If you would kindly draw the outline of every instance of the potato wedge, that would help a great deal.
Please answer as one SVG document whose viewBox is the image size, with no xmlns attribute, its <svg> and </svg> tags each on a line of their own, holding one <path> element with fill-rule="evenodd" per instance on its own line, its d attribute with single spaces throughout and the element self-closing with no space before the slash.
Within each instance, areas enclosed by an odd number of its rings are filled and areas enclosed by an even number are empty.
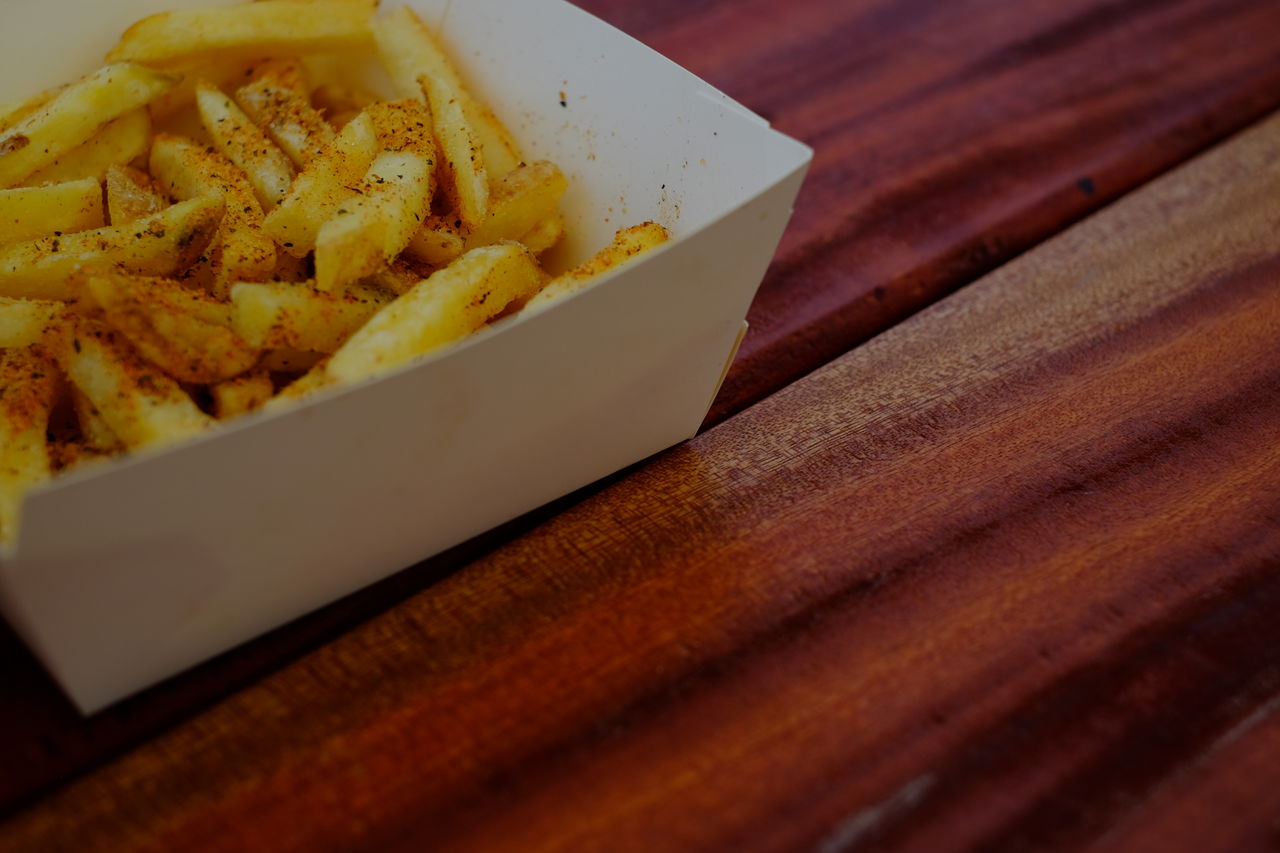
<svg viewBox="0 0 1280 853">
<path fill-rule="evenodd" d="M 652 222 L 646 222 L 617 231 L 611 244 L 577 267 L 552 279 L 534 296 L 528 301 L 523 310 L 529 312 L 541 310 L 561 298 L 589 284 L 604 275 L 627 264 L 631 261 L 666 242 L 670 236 L 664 227 Z"/>
<path fill-rule="evenodd" d="M 211 84 L 201 83 L 196 87 L 196 103 L 204 126 L 218 151 L 245 173 L 259 201 L 265 210 L 272 210 L 287 193 L 293 177 L 292 165 L 284 154 L 248 116 L 227 96 Z"/>
<path fill-rule="evenodd" d="M 374 161 L 355 195 L 341 206 L 317 234 L 315 262 L 317 289 L 332 292 L 373 273 L 392 262 L 407 245 L 428 214 L 433 190 L 434 149 L 429 134 L 430 116 L 420 102 L 407 101 L 377 105 L 369 109 L 382 151 Z"/>
<path fill-rule="evenodd" d="M 440 84 L 439 97 L 446 101 L 452 100 L 459 104 L 480 148 L 485 171 L 491 181 L 496 181 L 521 162 L 522 158 L 512 136 L 492 112 L 469 93 L 452 63 L 433 35 L 411 7 L 404 6 L 373 20 L 371 26 L 380 59 L 400 97 L 426 98 L 420 79 L 425 75 Z"/>
<path fill-rule="evenodd" d="M 265 370 L 243 375 L 211 386 L 210 392 L 213 399 L 215 416 L 220 420 L 226 420 L 249 412 L 259 408 L 272 398 L 275 392 L 271 378 Z"/>
<path fill-rule="evenodd" d="M 556 165 L 547 161 L 538 161 L 515 168 L 503 178 L 495 189 L 489 212 L 478 227 L 464 237 L 465 248 L 487 245 L 502 240 L 516 240 L 527 234 L 543 220 L 558 214 L 558 204 L 567 188 L 567 180 Z"/>
<path fill-rule="evenodd" d="M 101 321 L 68 313 L 50 343 L 53 354 L 72 383 L 84 393 L 113 433 L 129 448 L 173 442 L 200 433 L 214 421 L 199 409 L 179 384 L 140 356 L 118 332 Z"/>
<path fill-rule="evenodd" d="M 37 187 L 0 190 L 0 245 L 52 235 L 56 232 L 67 233 L 102 227 L 104 223 L 101 187 L 95 179 L 87 178 L 82 180 Z"/>
<path fill-rule="evenodd" d="M 325 369 L 329 378 L 346 384 L 379 375 L 474 332 L 514 301 L 526 298 L 538 290 L 543 275 L 526 248 L 514 242 L 473 249 L 413 288 L 374 316 L 331 357 Z"/>
<path fill-rule="evenodd" d="M 364 4 L 335 0 L 304 2 L 297 0 L 267 0 L 258 3 L 175 10 L 143 18 L 129 27 L 107 57 L 108 62 L 128 61 L 162 65 L 197 57 L 324 53 L 342 52 L 366 49 L 372 43 L 368 26 L 371 10 Z"/>
<path fill-rule="evenodd" d="M 335 139 L 335 132 L 318 110 L 311 105 L 304 83 L 300 80 L 301 70 L 296 62 L 289 64 L 277 63 L 260 68 L 255 79 L 235 92 L 235 100 L 247 115 L 260 126 L 298 168 L 303 168 L 319 155 Z"/>
<path fill-rule="evenodd" d="M 314 249 L 319 230 L 356 191 L 377 154 L 378 142 L 373 122 L 367 113 L 363 113 L 345 126 L 329 147 L 298 174 L 286 198 L 265 218 L 263 230 L 293 256 L 301 258 Z"/>
<path fill-rule="evenodd" d="M 151 142 L 152 124 L 147 109 L 137 109 L 106 124 L 88 140 L 59 157 L 47 166 L 31 174 L 19 183 L 23 186 L 38 186 L 88 178 L 102 180 L 110 166 L 131 164 L 144 156 Z"/>
<path fill-rule="evenodd" d="M 171 203 L 159 190 L 150 176 L 129 166 L 113 166 L 108 168 L 105 179 L 105 193 L 108 216 L 112 225 L 120 225 L 158 213 Z"/>
<path fill-rule="evenodd" d="M 104 67 L 68 87 L 0 135 L 0 187 L 11 187 L 88 140 L 105 124 L 144 105 L 173 86 L 176 81 L 173 77 L 138 65 L 123 63 Z"/>
<path fill-rule="evenodd" d="M 159 133 L 152 147 L 150 161 L 151 173 L 165 191 L 177 199 L 209 198 L 224 201 L 226 211 L 210 250 L 190 278 L 220 298 L 224 298 L 233 282 L 268 280 L 275 269 L 276 247 L 263 228 L 262 209 L 244 173 L 224 157 L 190 140 Z"/>
<path fill-rule="evenodd" d="M 50 476 L 51 470 L 46 434 L 50 413 L 58 399 L 61 385 L 57 366 L 37 346 L 0 350 L 0 543 L 14 543 L 19 528 L 21 503 L 27 490 Z"/>
<path fill-rule="evenodd" d="M 52 300 L 23 299 L 0 297 L 0 348 L 25 347 L 39 342 L 47 331 L 57 320 L 65 308 L 64 302 Z"/>
<path fill-rule="evenodd" d="M 258 351 L 226 325 L 228 311 L 224 304 L 192 291 L 173 281 L 114 273 L 97 272 L 84 274 L 84 284 L 91 297 L 102 310 L 105 321 L 124 335 L 140 355 L 179 381 L 197 384 L 207 384 L 227 380 L 252 368 L 258 359 Z"/>
<path fill-rule="evenodd" d="M 289 283 L 241 283 L 231 288 L 232 326 L 249 344 L 264 348 L 291 348 L 297 350 L 332 353 L 369 319 L 394 298 L 390 293 L 357 285 L 341 296 L 322 292 L 304 284 Z"/>
<path fill-rule="evenodd" d="M 70 280 L 71 273 L 79 267 L 115 269 L 147 275 L 167 275 L 186 268 L 208 245 L 221 219 L 223 205 L 220 199 L 200 198 L 173 205 L 154 215 L 131 223 L 18 243 L 0 247 L 0 296 L 72 300 L 78 294 Z"/>
</svg>

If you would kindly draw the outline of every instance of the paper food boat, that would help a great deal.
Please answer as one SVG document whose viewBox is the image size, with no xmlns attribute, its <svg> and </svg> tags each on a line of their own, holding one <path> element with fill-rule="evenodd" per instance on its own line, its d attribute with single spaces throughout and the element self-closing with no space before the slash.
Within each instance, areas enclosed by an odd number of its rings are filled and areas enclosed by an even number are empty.
<svg viewBox="0 0 1280 853">
<path fill-rule="evenodd" d="M 744 329 L 746 311 L 790 215 L 811 152 L 704 82 L 587 13 L 559 0 L 417 0 L 413 5 L 449 46 L 471 87 L 505 119 L 530 157 L 555 160 L 572 183 L 563 205 L 571 241 L 563 248 L 566 262 L 581 260 L 608 242 L 616 228 L 653 218 L 669 227 L 675 239 L 653 255 L 542 313 L 501 322 L 442 355 L 278 415 L 249 416 L 189 443 L 59 478 L 27 497 L 16 547 L 0 554 L 0 607 L 79 708 L 88 713 L 695 434 Z M 142 15 L 191 4 L 178 0 L 127 0 L 123 2 L 10 0 L 0 41 L 7 72 L 0 80 L 0 103 L 74 78 L 95 68 L 122 29 Z"/>
</svg>

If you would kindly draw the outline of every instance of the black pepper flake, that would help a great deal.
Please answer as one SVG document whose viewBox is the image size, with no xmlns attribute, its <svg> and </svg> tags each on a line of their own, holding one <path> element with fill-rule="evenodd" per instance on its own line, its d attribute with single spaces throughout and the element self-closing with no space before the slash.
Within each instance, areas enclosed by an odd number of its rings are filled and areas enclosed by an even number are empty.
<svg viewBox="0 0 1280 853">
<path fill-rule="evenodd" d="M 81 353 L 81 344 L 78 338 L 73 338 L 73 347 L 76 353 Z"/>
</svg>

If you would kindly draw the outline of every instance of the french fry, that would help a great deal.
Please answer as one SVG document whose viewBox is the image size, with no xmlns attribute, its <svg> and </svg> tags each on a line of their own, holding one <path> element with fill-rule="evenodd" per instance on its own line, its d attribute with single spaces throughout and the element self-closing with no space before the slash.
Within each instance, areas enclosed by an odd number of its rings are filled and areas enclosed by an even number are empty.
<svg viewBox="0 0 1280 853">
<path fill-rule="evenodd" d="M 482 152 L 477 137 L 467 120 L 461 104 L 442 83 L 425 75 L 419 79 L 427 95 L 447 177 L 444 185 L 453 197 L 455 210 L 463 225 L 469 229 L 479 228 L 489 211 L 489 179 Z"/>
<path fill-rule="evenodd" d="M 327 377 L 348 384 L 381 374 L 470 334 L 513 302 L 531 296 L 542 282 L 542 273 L 526 248 L 515 243 L 507 243 L 473 249 L 419 284 L 378 313 L 333 354 L 325 368 Z"/>
<path fill-rule="evenodd" d="M 124 335 L 140 355 L 179 381 L 197 384 L 207 384 L 227 380 L 252 368 L 258 359 L 258 351 L 228 327 L 226 306 L 168 280 L 99 272 L 84 274 L 84 284 L 91 297 L 102 310 L 106 322 Z"/>
<path fill-rule="evenodd" d="M 210 387 L 215 416 L 220 420 L 226 420 L 249 412 L 261 407 L 274 395 L 274 386 L 268 373 L 264 369 L 218 383 Z"/>
<path fill-rule="evenodd" d="M 327 354 L 311 351 L 298 350 L 286 347 L 264 350 L 259 362 L 258 367 L 273 374 L 300 374 L 310 370 L 327 357 Z"/>
<path fill-rule="evenodd" d="M 542 220 L 517 241 L 524 244 L 533 254 L 538 255 L 552 247 L 562 239 L 565 232 L 565 223 L 563 217 L 557 213 Z"/>
<path fill-rule="evenodd" d="M 231 288 L 231 299 L 233 308 L 232 325 L 236 332 L 252 345 L 263 348 L 289 348 L 297 350 L 332 353 L 369 319 L 392 300 L 392 295 L 372 288 L 356 286 L 341 296 L 322 292 L 303 284 L 289 283 L 242 283 Z"/>
<path fill-rule="evenodd" d="M 104 422 L 127 448 L 173 442 L 197 434 L 214 422 L 199 409 L 179 384 L 140 356 L 117 331 L 100 321 L 68 313 L 50 343 L 54 356 L 71 382 L 80 389 L 100 414 Z"/>
<path fill-rule="evenodd" d="M 75 386 L 71 386 L 70 395 L 84 445 L 100 452 L 108 453 L 122 449 L 123 445 L 102 417 L 101 413 L 88 397 Z"/>
<path fill-rule="evenodd" d="M 147 174 L 127 166 L 113 166 L 108 168 L 105 178 L 105 193 L 108 216 L 112 225 L 120 225 L 156 214 L 169 205 L 169 200 L 159 191 L 154 182 Z"/>
<path fill-rule="evenodd" d="M 527 302 L 523 310 L 529 314 L 544 309 L 554 302 L 587 285 L 604 275 L 623 266 L 667 241 L 670 237 L 664 227 L 652 222 L 646 222 L 617 231 L 611 244 L 577 267 L 552 279 L 534 296 Z"/>
<path fill-rule="evenodd" d="M 400 97 L 426 98 L 420 79 L 424 75 L 440 84 L 438 95 L 444 101 L 455 101 L 462 108 L 467 126 L 471 128 L 479 145 L 486 173 L 491 181 L 499 179 L 518 164 L 522 158 L 511 134 L 488 108 L 482 105 L 468 92 L 454 66 L 427 27 L 410 7 L 404 6 L 376 19 L 371 24 L 380 59 Z"/>
<path fill-rule="evenodd" d="M 264 231 L 294 257 L 303 257 L 315 248 L 316 237 L 321 228 L 354 193 L 377 154 L 378 142 L 373 122 L 366 112 L 345 126 L 329 147 L 297 175 L 287 196 L 266 218 L 263 224 Z"/>
<path fill-rule="evenodd" d="M 334 380 L 326 373 L 327 358 L 317 362 L 311 369 L 278 392 L 276 396 L 263 405 L 263 411 L 273 412 L 287 409 L 296 403 L 334 385 Z"/>
<path fill-rule="evenodd" d="M 210 84 L 198 84 L 196 90 L 196 103 L 205 128 L 219 152 L 246 174 L 258 200 L 266 210 L 273 209 L 288 191 L 293 175 L 292 166 L 284 154 L 248 116 L 227 96 Z"/>
<path fill-rule="evenodd" d="M 447 265 L 459 256 L 465 251 L 464 239 L 458 227 L 438 216 L 429 216 L 424 222 L 423 227 L 415 232 L 405 250 L 409 256 L 435 266 Z"/>
<path fill-rule="evenodd" d="M 547 161 L 538 161 L 511 170 L 499 183 L 495 189 L 489 213 L 474 231 L 464 236 L 464 243 L 467 249 L 503 240 L 515 240 L 527 234 L 543 220 L 558 213 L 558 204 L 567 188 L 567 181 L 557 166 Z"/>
<path fill-rule="evenodd" d="M 34 186 L 90 178 L 101 180 L 112 165 L 126 165 L 143 158 L 151 142 L 152 124 L 147 109 L 137 109 L 107 123 L 85 142 L 62 155 L 47 166 L 27 176 L 20 184 L 24 186 Z"/>
<path fill-rule="evenodd" d="M 433 183 L 434 148 L 425 129 L 430 126 L 430 116 L 420 102 L 409 100 L 369 108 L 382 152 L 376 157 L 356 194 L 335 212 L 335 216 L 321 227 L 316 240 L 316 288 L 325 291 L 335 291 L 386 266 L 402 252 L 429 212 Z"/>
<path fill-rule="evenodd" d="M 46 440 L 46 433 L 49 417 L 60 391 L 57 366 L 36 346 L 0 350 L 0 543 L 13 543 L 17 537 L 21 504 L 27 490 L 50 476 L 51 469 Z"/>
<path fill-rule="evenodd" d="M 262 210 L 245 174 L 224 157 L 189 140 L 166 134 L 158 134 L 152 146 L 150 161 L 151 173 L 165 191 L 176 198 L 187 199 L 204 198 L 224 201 L 226 212 L 207 258 L 208 281 L 198 269 L 193 276 L 199 283 L 206 285 L 215 296 L 224 298 L 233 282 L 265 280 L 270 278 L 275 267 L 276 246 L 263 230 Z"/>
<path fill-rule="evenodd" d="M 348 52 L 368 48 L 371 38 L 368 25 L 371 10 L 363 4 L 337 0 L 302 2 L 298 0 L 268 0 L 260 3 L 169 11 L 143 18 L 127 29 L 116 46 L 108 53 L 107 62 L 129 61 L 163 65 L 198 57 Z"/>
<path fill-rule="evenodd" d="M 44 90 L 32 96 L 23 98 L 0 105 L 0 132 L 3 132 L 47 103 L 67 86 L 65 84 L 60 86 Z"/>
<path fill-rule="evenodd" d="M 39 187 L 0 190 L 0 244 L 29 240 L 59 232 L 68 233 L 102 227 L 104 223 L 102 204 L 102 191 L 97 181 L 91 178 Z"/>
<path fill-rule="evenodd" d="M 391 294 L 402 295 L 427 276 L 421 274 L 402 258 L 398 258 L 390 264 L 382 268 L 366 279 L 366 283 L 373 287 Z"/>
<path fill-rule="evenodd" d="M 357 114 L 379 99 L 377 95 L 361 87 L 332 81 L 319 83 L 310 94 L 313 106 L 335 124 L 346 124 L 334 122 L 334 116 L 344 113 Z M 403 96 L 417 98 L 425 102 L 425 96 L 416 91 Z"/>
<path fill-rule="evenodd" d="M 235 100 L 247 115 L 260 126 L 298 168 L 303 168 L 333 142 L 335 134 L 332 128 L 310 103 L 299 62 L 269 64 L 258 69 L 255 79 L 236 91 Z"/>
<path fill-rule="evenodd" d="M 0 348 L 25 347 L 39 342 L 49 327 L 59 318 L 65 307 L 64 302 L 49 300 L 21 299 L 0 297 Z"/>
<path fill-rule="evenodd" d="M 12 186 L 88 140 L 104 124 L 144 105 L 173 86 L 176 81 L 173 77 L 138 65 L 123 63 L 104 67 L 65 89 L 0 135 L 0 187 Z"/>
<path fill-rule="evenodd" d="M 208 244 L 222 215 L 222 203 L 219 199 L 201 198 L 173 205 L 157 214 L 132 223 L 12 244 L 0 248 L 0 296 L 72 300 L 78 294 L 70 280 L 71 273 L 80 267 L 117 269 L 147 275 L 168 275 L 188 267 Z"/>
</svg>

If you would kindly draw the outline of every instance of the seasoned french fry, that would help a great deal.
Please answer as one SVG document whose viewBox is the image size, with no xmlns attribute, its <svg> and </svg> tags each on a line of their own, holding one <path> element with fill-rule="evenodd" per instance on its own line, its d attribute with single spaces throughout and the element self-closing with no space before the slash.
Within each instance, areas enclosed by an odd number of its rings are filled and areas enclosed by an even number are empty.
<svg viewBox="0 0 1280 853">
<path fill-rule="evenodd" d="M 243 375 L 211 386 L 210 391 L 213 399 L 215 416 L 220 420 L 226 420 L 249 412 L 260 407 L 274 395 L 274 387 L 267 370 L 260 371 Z"/>
<path fill-rule="evenodd" d="M 199 409 L 179 384 L 140 356 L 119 333 L 100 321 L 68 313 L 50 344 L 56 359 L 71 382 L 84 393 L 113 433 L 128 447 L 167 443 L 189 437 L 206 429 L 213 421 Z"/>
<path fill-rule="evenodd" d="M 125 166 L 111 166 L 107 171 L 105 179 L 106 200 L 108 215 L 112 225 L 120 225 L 150 216 L 163 210 L 170 202 L 158 189 L 150 177 L 141 171 Z"/>
<path fill-rule="evenodd" d="M 137 65 L 124 63 L 104 67 L 68 87 L 0 135 L 0 187 L 12 186 L 88 140 L 104 124 L 142 106 L 174 85 L 174 77 Z"/>
<path fill-rule="evenodd" d="M 373 287 L 391 294 L 400 295 L 407 292 L 426 276 L 413 269 L 402 257 L 382 268 L 366 279 L 366 283 Z"/>
<path fill-rule="evenodd" d="M 607 273 L 625 265 L 641 255 L 657 247 L 669 239 L 668 233 L 664 227 L 652 222 L 647 222 L 619 230 L 611 244 L 577 267 L 552 279 L 534 296 L 528 301 L 523 310 L 531 313 L 545 308 L 557 300 L 583 287 Z"/>
<path fill-rule="evenodd" d="M 204 126 L 220 153 L 244 172 L 264 209 L 270 210 L 283 199 L 289 188 L 293 175 L 292 166 L 285 156 L 230 98 L 211 85 L 199 84 L 196 89 L 196 101 Z"/>
<path fill-rule="evenodd" d="M 259 368 L 274 374 L 299 374 L 310 370 L 323 359 L 327 358 L 327 354 L 311 351 L 298 350 L 286 347 L 265 350 L 259 362 Z"/>
<path fill-rule="evenodd" d="M 0 190 L 0 244 L 29 240 L 59 232 L 69 233 L 103 226 L 102 191 L 97 181 L 91 178 L 39 187 Z"/>
<path fill-rule="evenodd" d="M 405 250 L 409 256 L 435 266 L 443 266 L 453 261 L 465 251 L 464 239 L 458 227 L 438 216 L 429 216 L 424 222 L 423 227 L 415 232 Z"/>
<path fill-rule="evenodd" d="M 46 437 L 49 416 L 58 397 L 60 388 L 57 366 L 35 346 L 0 350 L 0 543 L 11 543 L 16 540 L 23 497 L 28 489 L 49 477 L 51 472 Z"/>
<path fill-rule="evenodd" d="M 169 11 L 144 18 L 129 27 L 107 57 L 108 62 L 129 61 L 163 65 L 194 57 L 347 52 L 368 48 L 371 38 L 368 25 L 371 10 L 363 4 L 337 0 L 318 0 L 311 2 L 296 0 L 268 0 L 260 3 Z"/>
<path fill-rule="evenodd" d="M 71 386 L 71 402 L 76 415 L 84 445 L 97 451 L 110 452 L 122 449 L 123 446 L 119 439 L 103 419 L 101 413 L 88 397 L 75 386 Z"/>
<path fill-rule="evenodd" d="M 102 310 L 106 322 L 124 335 L 140 355 L 178 380 L 195 384 L 205 384 L 223 381 L 249 370 L 257 361 L 258 351 L 226 325 L 226 306 L 167 280 L 99 272 L 84 275 L 84 282 L 89 294 Z"/>
<path fill-rule="evenodd" d="M 537 255 L 549 249 L 561 240 L 565 232 L 565 223 L 563 217 L 557 213 L 542 220 L 517 241 L 524 244 L 533 254 Z"/>
<path fill-rule="evenodd" d="M 336 133 L 309 101 L 299 63 L 273 63 L 259 69 L 255 79 L 235 92 L 235 100 L 248 116 L 260 126 L 298 168 L 303 168 L 333 142 Z"/>
<path fill-rule="evenodd" d="M 251 345 L 267 348 L 290 348 L 298 350 L 332 353 L 371 317 L 392 300 L 392 295 L 372 288 L 356 286 L 341 296 L 315 290 L 303 283 L 242 283 L 232 287 L 233 327 Z"/>
<path fill-rule="evenodd" d="M 477 138 L 466 117 L 461 104 L 442 83 L 425 75 L 419 79 L 426 93 L 448 180 L 443 185 L 451 192 L 458 217 L 467 229 L 479 228 L 489 211 L 489 179 L 482 152 Z"/>
<path fill-rule="evenodd" d="M 335 381 L 350 383 L 378 375 L 472 333 L 514 301 L 531 296 L 541 284 L 542 273 L 526 248 L 516 243 L 505 243 L 471 250 L 409 291 L 374 316 L 331 357 L 324 372 Z"/>
<path fill-rule="evenodd" d="M 22 299 L 0 297 L 0 348 L 23 347 L 39 342 L 48 328 L 59 318 L 66 305 L 62 302 L 50 300 Z"/>
<path fill-rule="evenodd" d="M 207 285 L 214 295 L 224 298 L 233 282 L 270 279 L 275 266 L 276 246 L 263 230 L 262 210 L 244 173 L 222 156 L 191 141 L 166 134 L 158 134 L 153 144 L 150 159 L 151 173 L 165 191 L 174 197 L 184 199 L 204 198 L 224 200 L 226 211 L 211 250 L 207 255 L 210 281 L 203 281 L 198 270 L 194 276 L 198 282 Z"/>
<path fill-rule="evenodd" d="M 219 199 L 201 198 L 173 205 L 159 213 L 136 222 L 8 245 L 0 248 L 0 296 L 46 299 L 73 299 L 78 294 L 70 281 L 70 274 L 79 267 L 110 268 L 147 275 L 168 275 L 188 267 L 208 244 L 222 215 L 222 203 Z"/>
<path fill-rule="evenodd" d="M 481 150 L 486 173 L 491 181 L 499 179 L 518 164 L 522 158 L 512 136 L 491 111 L 479 103 L 465 88 L 458 73 L 434 37 L 412 8 L 404 6 L 373 20 L 371 25 L 380 58 L 400 97 L 426 97 L 420 80 L 424 75 L 440 84 L 438 96 L 445 101 L 453 101 L 460 105 L 467 125 L 474 133 Z"/>
<path fill-rule="evenodd" d="M 0 105 L 0 132 L 6 130 L 47 103 L 67 86 L 63 85 L 45 90 L 31 96 Z"/>
<path fill-rule="evenodd" d="M 47 166 L 27 176 L 20 184 L 24 186 L 34 186 L 90 178 L 100 181 L 111 166 L 130 164 L 144 156 L 151 141 L 152 124 L 147 109 L 137 109 L 106 124 L 88 140 L 59 157 Z"/>
<path fill-rule="evenodd" d="M 515 240 L 530 232 L 541 221 L 558 213 L 557 205 L 567 188 L 567 181 L 557 166 L 547 161 L 539 161 L 515 168 L 506 175 L 495 189 L 489 213 L 478 227 L 464 238 L 465 247 L 472 248 L 503 240 Z"/>
<path fill-rule="evenodd" d="M 409 100 L 369 108 L 383 152 L 375 159 L 356 194 L 336 211 L 336 215 L 321 227 L 316 240 L 316 288 L 325 291 L 335 291 L 386 266 L 403 250 L 428 214 L 433 190 L 434 147 L 424 130 L 430 125 L 430 116 L 420 102 Z"/>
<path fill-rule="evenodd" d="M 328 148 L 297 175 L 287 196 L 263 223 L 263 230 L 293 256 L 302 257 L 315 248 L 316 237 L 321 228 L 354 193 L 377 154 L 378 142 L 372 119 L 365 113 L 348 123 Z"/>
</svg>

